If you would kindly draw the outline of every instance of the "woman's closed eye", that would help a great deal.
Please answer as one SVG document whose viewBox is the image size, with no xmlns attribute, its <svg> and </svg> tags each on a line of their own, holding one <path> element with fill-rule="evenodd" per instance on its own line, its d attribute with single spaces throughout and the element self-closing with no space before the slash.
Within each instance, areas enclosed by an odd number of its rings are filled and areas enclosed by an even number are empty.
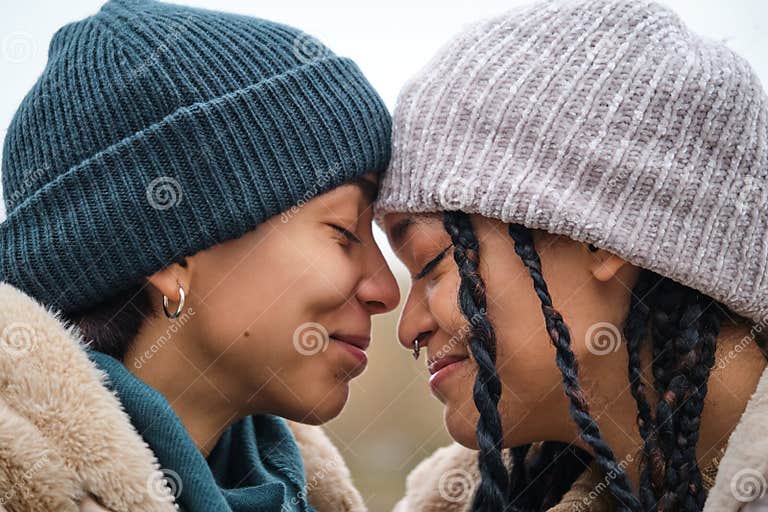
<svg viewBox="0 0 768 512">
<path fill-rule="evenodd" d="M 362 242 L 360 238 L 355 234 L 351 231 L 341 226 L 334 224 L 327 224 L 339 233 L 343 235 L 346 240 L 357 244 L 361 244 Z"/>
<path fill-rule="evenodd" d="M 431 260 L 423 267 L 421 271 L 416 274 L 413 279 L 417 280 L 421 279 L 425 277 L 443 260 L 447 253 L 449 249 L 453 247 L 453 244 L 451 244 L 441 251 L 436 257 Z"/>
</svg>

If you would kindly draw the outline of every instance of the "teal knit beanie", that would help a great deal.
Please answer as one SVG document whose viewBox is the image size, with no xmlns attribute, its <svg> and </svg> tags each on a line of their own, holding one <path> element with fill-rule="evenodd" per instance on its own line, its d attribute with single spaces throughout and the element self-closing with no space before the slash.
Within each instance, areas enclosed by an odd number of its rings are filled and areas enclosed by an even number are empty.
<svg viewBox="0 0 768 512">
<path fill-rule="evenodd" d="M 89 308 L 185 256 L 244 234 L 265 220 L 366 172 L 383 172 L 389 161 L 390 117 L 382 101 L 352 60 L 337 56 L 313 38 L 294 28 L 256 18 L 146 0 L 110 0 L 93 16 L 62 26 L 51 39 L 47 66 L 13 117 L 3 146 L 2 181 L 7 218 L 0 226 L 0 277 L 46 304 L 67 313 Z"/>
</svg>

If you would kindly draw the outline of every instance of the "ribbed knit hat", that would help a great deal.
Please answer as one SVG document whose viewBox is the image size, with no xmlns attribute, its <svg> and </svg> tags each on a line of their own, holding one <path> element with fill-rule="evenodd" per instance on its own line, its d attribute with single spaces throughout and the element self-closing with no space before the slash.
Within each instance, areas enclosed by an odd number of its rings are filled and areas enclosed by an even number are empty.
<svg viewBox="0 0 768 512">
<path fill-rule="evenodd" d="M 94 15 L 59 28 L 50 44 L 47 66 L 19 108 L 8 130 L 3 153 L 2 180 L 7 219 L 0 226 L 0 277 L 46 303 L 67 312 L 91 306 L 186 255 L 242 235 L 263 221 L 363 173 L 384 171 L 389 160 L 391 120 L 385 106 L 352 60 L 337 56 L 312 37 L 294 28 L 256 18 L 146 0 L 110 0 Z"/>
<path fill-rule="evenodd" d="M 383 181 L 375 211 L 378 223 L 387 212 L 420 212 L 462 210 L 595 244 L 642 268 L 649 269 L 712 296 L 740 314 L 757 321 L 768 322 L 768 150 L 768 104 L 764 90 L 749 64 L 725 45 L 692 33 L 674 12 L 654 2 L 633 0 L 534 3 L 471 26 L 452 40 L 402 89 L 394 112 L 392 161 Z"/>
</svg>

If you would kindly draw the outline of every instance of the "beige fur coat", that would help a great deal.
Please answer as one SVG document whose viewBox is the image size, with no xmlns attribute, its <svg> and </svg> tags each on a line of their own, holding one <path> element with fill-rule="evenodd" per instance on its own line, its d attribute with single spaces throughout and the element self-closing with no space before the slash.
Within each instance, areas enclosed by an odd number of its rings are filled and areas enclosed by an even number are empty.
<svg viewBox="0 0 768 512">
<path fill-rule="evenodd" d="M 763 374 L 738 424 L 729 438 L 725 452 L 715 469 L 716 474 L 703 512 L 768 512 L 768 394 L 768 368 Z M 419 464 L 407 478 L 405 496 L 396 506 L 393 512 L 469 512 L 472 494 L 479 481 L 479 473 L 477 467 L 477 452 L 454 443 L 440 449 Z M 611 512 L 615 509 L 607 495 L 606 481 L 594 464 L 575 483 L 559 504 L 548 512 Z"/>
<path fill-rule="evenodd" d="M 80 499 L 89 494 L 114 511 L 163 512 L 175 510 L 172 504 L 157 497 L 157 488 L 151 484 L 160 466 L 152 452 L 132 426 L 116 397 L 103 384 L 105 375 L 92 364 L 84 352 L 79 334 L 42 306 L 12 286 L 0 282 L 0 512 L 77 511 Z M 730 438 L 704 512 L 768 512 L 766 477 L 768 470 L 768 369 L 763 375 L 741 419 Z M 421 462 L 406 479 L 406 495 L 395 508 L 396 512 L 462 512 L 468 510 L 472 490 L 478 479 L 476 452 L 453 443 Z M 366 510 L 361 497 L 352 484 L 346 464 L 321 428 L 290 423 L 303 455 L 310 503 L 320 512 L 361 512 Z M 604 480 L 594 467 L 583 474 L 558 506 L 549 512 L 583 511 L 606 512 L 612 510 L 605 496 Z"/>
<path fill-rule="evenodd" d="M 0 512 L 78 512 L 80 499 L 89 495 L 114 512 L 168 512 L 176 510 L 165 487 L 156 485 L 159 465 L 153 453 L 133 427 L 116 396 L 103 385 L 105 376 L 87 357 L 77 331 L 65 325 L 60 318 L 17 289 L 5 283 L 0 283 Z M 309 501 L 320 512 L 362 512 L 366 510 L 360 495 L 352 484 L 349 471 L 340 454 L 321 428 L 289 422 L 303 455 Z"/>
</svg>

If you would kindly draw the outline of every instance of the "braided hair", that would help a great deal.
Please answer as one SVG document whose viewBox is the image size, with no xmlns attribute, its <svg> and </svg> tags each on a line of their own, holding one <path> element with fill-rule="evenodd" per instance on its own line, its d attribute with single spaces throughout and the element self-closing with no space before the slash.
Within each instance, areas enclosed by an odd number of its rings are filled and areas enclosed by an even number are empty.
<svg viewBox="0 0 768 512">
<path fill-rule="evenodd" d="M 444 225 L 452 240 L 454 248 L 454 258 L 458 267 L 461 281 L 458 300 L 462 312 L 471 322 L 469 346 L 479 369 L 473 387 L 473 398 L 480 415 L 477 427 L 479 454 L 478 464 L 482 480 L 475 494 L 472 507 L 472 511 L 496 511 L 505 510 L 510 484 L 509 475 L 502 457 L 502 426 L 497 406 L 501 395 L 501 383 L 496 368 L 495 332 L 487 316 L 485 285 L 478 272 L 479 254 L 479 244 L 467 215 L 459 212 L 445 212 Z"/>
<path fill-rule="evenodd" d="M 556 349 L 556 363 L 561 372 L 564 390 L 570 401 L 570 415 L 579 428 L 582 439 L 589 444 L 602 471 L 606 474 L 613 474 L 617 476 L 608 480 L 608 487 L 619 502 L 621 511 L 639 510 L 639 502 L 632 493 L 628 477 L 623 469 L 619 466 L 611 449 L 602 439 L 598 425 L 590 415 L 589 407 L 578 382 L 578 364 L 570 347 L 570 333 L 561 315 L 553 306 L 546 283 L 543 278 L 540 259 L 534 247 L 531 232 L 527 229 L 518 225 L 509 224 L 509 234 L 515 242 L 515 251 L 527 268 L 533 281 L 535 291 L 540 300 L 547 330 Z"/>
<path fill-rule="evenodd" d="M 527 468 L 525 461 L 531 445 L 512 448 L 512 471 L 510 476 L 503 462 L 502 449 L 503 432 L 497 406 L 501 395 L 501 384 L 496 368 L 496 342 L 494 329 L 487 316 L 485 285 L 478 271 L 479 259 L 479 244 L 468 216 L 461 212 L 444 212 L 444 226 L 451 238 L 454 249 L 454 259 L 459 269 L 460 281 L 458 300 L 461 311 L 471 323 L 469 344 L 471 352 L 479 367 L 473 388 L 473 400 L 480 413 L 477 429 L 479 452 L 478 465 L 481 477 L 480 483 L 475 493 L 472 505 L 472 511 L 508 511 L 525 512 L 538 509 L 537 505 L 554 504 L 562 495 L 570 484 L 588 465 L 589 457 L 584 451 L 563 443 L 553 442 L 544 443 L 537 456 Z M 563 459 L 564 464 L 558 462 L 556 471 L 546 471 L 556 459 Z"/>
<path fill-rule="evenodd" d="M 709 375 L 715 361 L 716 342 L 727 307 L 702 293 L 645 269 L 641 270 L 631 294 L 630 306 L 623 328 L 628 354 L 628 376 L 631 393 L 637 405 L 637 425 L 643 444 L 640 461 L 640 479 L 637 497 L 633 492 L 626 473 L 601 435 L 579 384 L 578 365 L 570 345 L 570 332 L 561 315 L 553 306 L 530 229 L 511 223 L 508 227 L 516 252 L 528 270 L 540 301 L 546 327 L 556 351 L 556 363 L 562 375 L 563 388 L 570 401 L 570 416 L 579 428 L 581 438 L 590 446 L 594 459 L 607 478 L 607 486 L 620 511 L 697 512 L 702 510 L 706 495 L 696 457 L 696 448 Z M 479 368 L 473 389 L 473 399 L 480 413 L 477 429 L 481 480 L 473 499 L 472 510 L 530 512 L 544 510 L 556 504 L 590 462 L 592 456 L 570 444 L 550 441 L 542 443 L 535 458 L 529 459 L 530 445 L 511 448 L 512 468 L 508 473 L 503 463 L 501 422 L 497 407 L 501 392 L 501 384 L 496 368 L 495 332 L 487 316 L 485 285 L 478 272 L 479 246 L 468 215 L 462 212 L 444 212 L 444 225 L 453 242 L 455 259 L 460 275 L 459 306 L 464 316 L 471 321 L 470 348 Z M 651 339 L 653 386 L 657 399 L 655 409 L 649 404 L 642 378 L 641 347 Z M 763 349 L 766 340 L 761 337 L 758 341 Z"/>
<path fill-rule="evenodd" d="M 647 300 L 651 313 L 654 387 L 659 399 L 655 411 L 655 418 L 644 418 L 645 431 L 641 430 L 644 443 L 641 479 L 643 504 L 645 509 L 654 508 L 664 511 L 697 511 L 702 509 L 706 495 L 696 457 L 696 446 L 710 371 L 715 362 L 715 348 L 724 312 L 713 299 L 669 279 L 660 278 L 649 292 Z M 639 357 L 630 357 L 629 367 L 630 375 L 639 374 Z M 641 276 L 644 283 L 651 283 L 653 277 Z"/>
</svg>

